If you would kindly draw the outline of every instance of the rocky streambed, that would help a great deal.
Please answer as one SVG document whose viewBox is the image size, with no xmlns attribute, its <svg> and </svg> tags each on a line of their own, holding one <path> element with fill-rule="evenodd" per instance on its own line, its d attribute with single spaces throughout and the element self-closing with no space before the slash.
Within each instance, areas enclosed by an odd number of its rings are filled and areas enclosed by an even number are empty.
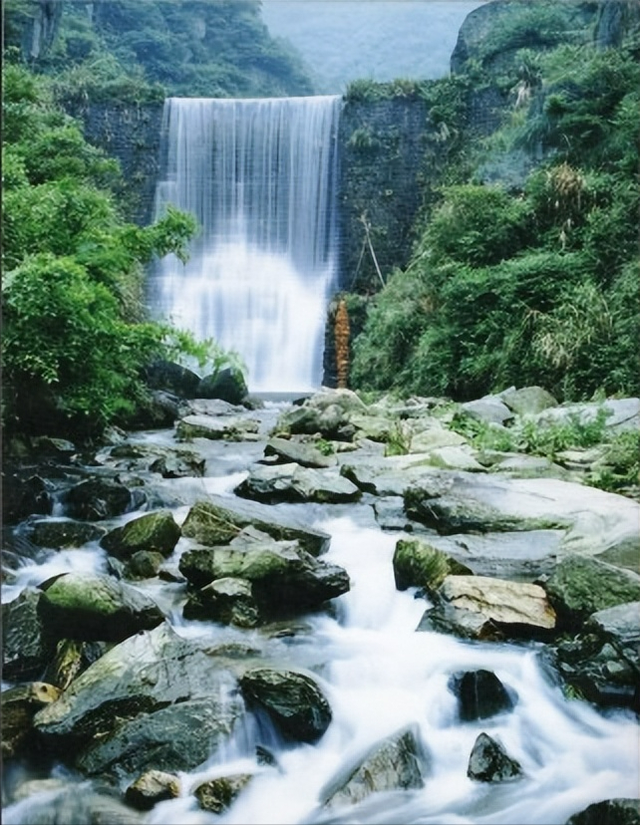
<svg viewBox="0 0 640 825">
<path fill-rule="evenodd" d="M 586 483 L 607 460 L 598 447 L 557 450 L 552 458 L 483 446 L 468 434 L 484 428 L 493 443 L 518 429 L 603 420 L 610 433 L 636 430 L 640 419 L 638 398 L 561 408 L 540 388 L 524 388 L 461 405 L 425 398 L 366 402 L 349 390 L 323 390 L 296 403 L 232 405 L 218 400 L 177 400 L 173 427 L 125 433 L 116 430 L 89 456 L 63 440 L 43 439 L 6 481 L 3 565 L 3 817 L 7 823 L 381 823 L 639 823 L 637 729 L 640 624 L 640 505 L 633 494 L 607 493 Z"/>
</svg>

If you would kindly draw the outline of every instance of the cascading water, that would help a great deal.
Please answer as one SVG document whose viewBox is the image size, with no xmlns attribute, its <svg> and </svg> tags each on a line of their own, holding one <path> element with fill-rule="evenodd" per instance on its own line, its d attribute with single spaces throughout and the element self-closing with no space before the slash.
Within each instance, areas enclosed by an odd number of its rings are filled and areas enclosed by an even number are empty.
<svg viewBox="0 0 640 825">
<path fill-rule="evenodd" d="M 165 104 L 166 163 L 156 190 L 156 217 L 170 204 L 195 215 L 202 229 L 191 245 L 189 262 L 184 266 L 174 255 L 160 261 L 150 279 L 149 301 L 154 312 L 193 332 L 198 339 L 214 338 L 224 349 L 237 352 L 248 367 L 247 382 L 252 392 L 299 392 L 319 387 L 321 380 L 324 321 L 327 301 L 337 282 L 337 233 L 335 202 L 337 171 L 337 127 L 341 103 L 339 95 L 310 97 L 261 99 L 168 99 Z"/>
</svg>

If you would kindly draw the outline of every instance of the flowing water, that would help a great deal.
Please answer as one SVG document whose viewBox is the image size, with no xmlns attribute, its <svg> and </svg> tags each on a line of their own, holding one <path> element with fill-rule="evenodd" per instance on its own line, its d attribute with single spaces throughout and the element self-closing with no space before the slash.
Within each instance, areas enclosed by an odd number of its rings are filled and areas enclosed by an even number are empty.
<svg viewBox="0 0 640 825">
<path fill-rule="evenodd" d="M 467 643 L 446 635 L 415 631 L 427 603 L 412 591 L 398 592 L 393 583 L 392 556 L 399 533 L 383 532 L 376 523 L 370 501 L 352 505 L 274 505 L 275 509 L 329 532 L 332 544 L 325 558 L 346 568 L 353 584 L 349 593 L 334 601 L 333 612 L 305 616 L 293 625 L 305 627 L 291 636 L 265 638 L 259 630 L 239 630 L 208 622 L 185 621 L 182 617 L 183 586 L 151 580 L 136 585 L 158 599 L 179 634 L 213 643 L 238 639 L 268 649 L 269 660 L 313 670 L 333 710 L 333 722 L 317 744 L 287 745 L 249 720 L 226 745 L 193 773 L 181 775 L 182 796 L 159 804 L 143 818 L 149 825 L 279 825 L 320 823 L 382 825 L 562 825 L 570 815 L 603 798 L 637 796 L 640 771 L 637 720 L 627 711 L 600 711 L 585 702 L 567 700 L 537 664 L 538 644 Z M 355 809 L 330 813 L 319 806 L 324 786 L 370 746 L 407 725 L 417 730 L 429 764 L 423 789 L 373 794 Z M 185 518 L 190 501 L 212 492 L 230 496 L 250 464 L 262 455 L 262 444 L 207 443 L 207 478 L 166 481 L 167 491 L 179 495 L 185 504 L 174 511 L 178 523 Z M 492 670 L 517 699 L 513 710 L 479 722 L 460 722 L 456 699 L 447 685 L 452 674 L 475 669 Z M 510 756 L 520 761 L 524 776 L 498 785 L 474 782 L 465 775 L 475 738 L 483 731 L 502 742 Z M 4 600 L 13 599 L 23 586 L 37 584 L 57 572 L 72 569 L 105 570 L 106 556 L 96 545 L 52 555 L 40 565 L 25 561 L 14 584 L 3 589 Z M 257 774 L 228 811 L 219 816 L 199 810 L 192 789 L 204 779 L 246 771 Z M 32 825 L 35 807 L 46 803 L 47 796 L 38 795 L 7 807 L 3 813 L 5 825 Z M 277 768 L 259 765 L 255 756 L 257 744 L 267 745 L 277 760 Z M 135 439 L 172 441 L 172 432 L 136 434 Z M 59 766 L 53 773 L 67 781 L 79 781 Z M 175 564 L 187 545 L 181 539 L 171 562 Z"/>
<path fill-rule="evenodd" d="M 341 103 L 339 96 L 262 99 L 167 99 L 164 113 L 165 157 L 156 192 L 156 218 L 162 215 L 168 203 L 195 215 L 202 231 L 191 245 L 191 258 L 185 266 L 173 255 L 159 261 L 150 280 L 149 302 L 156 315 L 170 317 L 178 326 L 191 330 L 198 339 L 214 338 L 224 349 L 238 352 L 248 367 L 248 384 L 251 392 L 304 391 L 320 386 L 325 315 L 329 297 L 336 287 L 338 235 L 335 204 L 337 176 L 337 129 Z"/>
</svg>

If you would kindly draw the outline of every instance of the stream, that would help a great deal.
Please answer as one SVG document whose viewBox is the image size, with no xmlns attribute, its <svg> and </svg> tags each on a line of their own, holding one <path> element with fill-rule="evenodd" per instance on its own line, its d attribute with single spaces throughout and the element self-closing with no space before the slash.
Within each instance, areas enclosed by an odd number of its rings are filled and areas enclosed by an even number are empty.
<svg viewBox="0 0 640 825">
<path fill-rule="evenodd" d="M 327 612 L 304 615 L 294 622 L 296 633 L 267 635 L 259 629 L 246 630 L 182 618 L 185 585 L 152 579 L 135 584 L 156 600 L 179 635 L 215 643 L 234 640 L 269 648 L 270 659 L 313 672 L 333 711 L 333 722 L 316 745 L 284 743 L 273 731 L 268 745 L 278 767 L 258 765 L 255 745 L 266 741 L 252 717 L 194 773 L 181 775 L 181 797 L 159 803 L 140 820 L 151 825 L 278 825 L 322 823 L 376 825 L 562 825 L 571 815 L 602 799 L 637 796 L 640 768 L 637 723 L 630 711 L 602 711 L 585 702 L 568 700 L 538 664 L 539 643 L 466 642 L 443 634 L 415 630 L 428 603 L 413 590 L 396 591 L 391 560 L 397 540 L 407 534 L 382 531 L 377 524 L 371 502 L 365 494 L 360 503 L 347 505 L 281 504 L 271 506 L 331 535 L 331 547 L 323 559 L 346 568 L 351 580 L 350 592 L 333 601 Z M 375 793 L 353 808 L 330 812 L 318 804 L 327 783 L 371 746 L 407 726 L 416 730 L 429 766 L 422 789 Z M 236 443 L 198 439 L 192 444 L 207 457 L 206 477 L 165 480 L 161 485 L 184 504 L 173 509 L 176 522 L 182 523 L 192 502 L 211 493 L 231 496 L 251 464 L 262 457 L 264 441 Z M 456 699 L 448 684 L 453 674 L 476 669 L 492 670 L 516 700 L 514 709 L 480 721 L 460 722 Z M 26 585 L 36 586 L 50 577 L 71 570 L 107 571 L 107 555 L 95 542 L 78 549 L 52 553 L 38 565 L 26 559 L 13 580 L 3 587 L 3 602 L 12 601 Z M 522 768 L 523 776 L 504 783 L 482 783 L 466 777 L 470 752 L 481 731 L 498 740 Z M 226 812 L 218 816 L 200 809 L 191 790 L 204 779 L 249 771 L 257 775 Z M 5 825 L 31 825 L 34 811 L 55 792 L 47 790 L 3 808 Z M 129 441 L 174 444 L 173 430 L 131 434 Z M 250 416 L 261 418 L 262 434 L 267 433 L 284 405 L 272 404 Z M 50 775 L 88 788 L 88 781 L 57 764 Z M 181 538 L 169 563 L 175 566 L 188 541 Z M 140 515 L 139 511 L 103 523 L 110 528 Z M 16 777 L 7 770 L 5 785 Z"/>
</svg>

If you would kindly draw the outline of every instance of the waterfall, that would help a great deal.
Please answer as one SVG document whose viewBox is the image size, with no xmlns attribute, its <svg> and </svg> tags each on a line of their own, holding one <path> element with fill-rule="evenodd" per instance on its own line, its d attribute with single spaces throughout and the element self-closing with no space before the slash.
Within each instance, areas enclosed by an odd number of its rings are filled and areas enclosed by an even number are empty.
<svg viewBox="0 0 640 825">
<path fill-rule="evenodd" d="M 165 158 L 156 190 L 155 217 L 161 216 L 168 203 L 195 215 L 202 229 L 190 246 L 190 259 L 185 266 L 172 254 L 158 263 L 150 279 L 149 301 L 154 315 L 169 318 L 176 326 L 192 331 L 198 339 L 214 338 L 224 349 L 238 353 L 248 368 L 247 383 L 251 392 L 298 392 L 316 388 L 321 385 L 325 314 L 329 297 L 336 287 L 338 236 L 335 205 L 337 174 L 337 128 L 341 102 L 339 95 L 291 98 L 233 99 L 170 98 L 165 102 L 163 132 L 166 136 Z"/>
</svg>

